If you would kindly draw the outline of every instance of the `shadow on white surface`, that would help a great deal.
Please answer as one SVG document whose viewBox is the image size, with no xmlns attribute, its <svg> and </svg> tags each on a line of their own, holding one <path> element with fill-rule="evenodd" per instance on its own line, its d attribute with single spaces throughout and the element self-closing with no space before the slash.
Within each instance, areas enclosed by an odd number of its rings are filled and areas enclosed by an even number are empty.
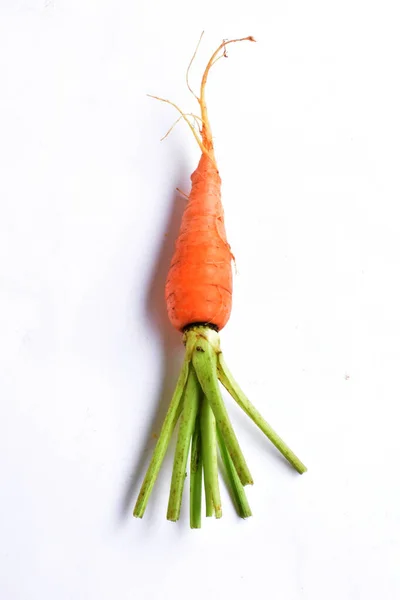
<svg viewBox="0 0 400 600">
<path fill-rule="evenodd" d="M 168 319 L 164 294 L 164 288 L 171 260 L 174 252 L 175 242 L 178 235 L 182 217 L 186 204 L 186 200 L 175 188 L 186 189 L 188 177 L 188 168 L 182 163 L 176 186 L 172 187 L 169 217 L 165 229 L 165 234 L 160 246 L 152 271 L 147 293 L 146 312 L 151 327 L 160 338 L 160 343 L 163 349 L 164 367 L 158 394 L 159 402 L 155 405 L 153 413 L 148 425 L 145 437 L 148 441 L 141 452 L 137 460 L 133 462 L 131 474 L 128 480 L 128 484 L 123 492 L 120 507 L 120 520 L 124 520 L 128 514 L 131 516 L 138 492 L 152 453 L 170 402 L 177 378 L 182 351 L 181 336 L 172 326 Z M 155 495 L 156 485 L 153 494 Z"/>
</svg>

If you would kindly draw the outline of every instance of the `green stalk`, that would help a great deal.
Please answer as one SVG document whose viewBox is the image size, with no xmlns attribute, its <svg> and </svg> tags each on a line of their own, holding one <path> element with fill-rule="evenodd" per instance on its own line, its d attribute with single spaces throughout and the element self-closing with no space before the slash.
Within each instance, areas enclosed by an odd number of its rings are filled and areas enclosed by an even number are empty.
<svg viewBox="0 0 400 600">
<path fill-rule="evenodd" d="M 217 350 L 213 344 L 212 334 L 217 335 L 216 332 L 204 327 L 201 336 L 197 330 L 192 330 L 197 337 L 193 353 L 192 361 L 196 371 L 197 376 L 205 395 L 210 403 L 213 412 L 219 429 L 223 438 L 236 470 L 243 485 L 252 484 L 253 481 L 232 426 L 225 406 L 220 391 L 217 373 Z"/>
<path fill-rule="evenodd" d="M 221 457 L 224 464 L 229 485 L 236 509 L 240 517 L 244 519 L 253 515 L 252 514 L 245 492 L 244 488 L 239 478 L 228 452 L 220 431 L 217 428 L 217 436 Z"/>
<path fill-rule="evenodd" d="M 182 500 L 183 489 L 186 476 L 186 470 L 190 443 L 193 433 L 198 412 L 201 389 L 197 379 L 196 374 L 192 366 L 190 366 L 183 402 L 183 412 L 180 425 L 174 460 L 167 516 L 168 521 L 176 521 L 179 519 Z"/>
<path fill-rule="evenodd" d="M 156 480 L 168 447 L 173 431 L 182 409 L 181 401 L 188 376 L 189 368 L 189 362 L 186 358 L 180 373 L 175 391 L 161 430 L 154 452 L 135 505 L 133 513 L 134 517 L 142 518 L 144 514 L 150 495 Z"/>
<path fill-rule="evenodd" d="M 190 528 L 201 528 L 201 515 L 202 493 L 202 446 L 200 426 L 200 414 L 198 413 L 193 434 L 191 448 L 191 461 L 190 484 Z"/>
<path fill-rule="evenodd" d="M 221 502 L 219 487 L 218 476 L 217 447 L 215 416 L 206 397 L 202 401 L 200 420 L 202 447 L 202 452 L 204 468 L 204 480 L 206 503 L 206 517 L 215 515 L 216 519 L 222 517 Z"/>
<path fill-rule="evenodd" d="M 301 474 L 307 471 L 307 468 L 265 420 L 259 412 L 248 399 L 239 386 L 233 377 L 226 364 L 222 353 L 218 353 L 218 376 L 220 381 L 234 399 L 243 410 L 253 421 L 269 439 L 288 461 L 296 470 L 297 472 Z"/>
</svg>

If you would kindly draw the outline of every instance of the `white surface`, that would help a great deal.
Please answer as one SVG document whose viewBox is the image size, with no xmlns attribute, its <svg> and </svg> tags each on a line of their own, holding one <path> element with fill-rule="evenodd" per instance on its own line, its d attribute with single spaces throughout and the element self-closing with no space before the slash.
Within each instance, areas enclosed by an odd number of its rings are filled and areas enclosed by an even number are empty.
<svg viewBox="0 0 400 600">
<path fill-rule="evenodd" d="M 276 600 L 394 600 L 400 597 L 399 376 L 400 346 L 400 231 L 399 208 L 400 116 L 398 9 L 396 2 L 227 2 L 173 2 L 4 0 L 0 4 L 0 86 L 1 402 L 0 406 L 1 538 L 0 597 L 5 600 L 56 600 L 267 597 Z M 226 357 L 245 391 L 310 468 L 302 478 L 286 467 L 263 437 L 228 399 L 229 410 L 256 483 L 248 493 L 254 517 L 246 522 L 237 519 L 224 489 L 224 519 L 204 520 L 202 531 L 189 531 L 187 488 L 179 525 L 165 521 L 171 462 L 170 453 L 142 522 L 131 517 L 132 506 L 181 361 L 180 336 L 169 327 L 163 301 L 163 286 L 184 201 L 174 194 L 177 185 L 186 190 L 199 154 L 188 130 L 181 124 L 162 145 L 158 141 L 176 117 L 172 109 L 145 97 L 146 92 L 167 96 L 186 108 L 194 108 L 184 82 L 186 65 L 202 28 L 207 30 L 191 79 L 195 84 L 207 57 L 221 38 L 253 34 L 259 43 L 235 46 L 210 76 L 208 99 L 223 185 L 228 235 L 237 258 L 233 317 L 221 336 Z"/>
</svg>

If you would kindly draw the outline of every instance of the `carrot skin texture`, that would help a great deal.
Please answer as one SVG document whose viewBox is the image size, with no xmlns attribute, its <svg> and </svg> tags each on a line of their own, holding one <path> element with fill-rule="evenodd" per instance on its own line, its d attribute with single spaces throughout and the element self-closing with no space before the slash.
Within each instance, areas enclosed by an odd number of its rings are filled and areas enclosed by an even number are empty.
<svg viewBox="0 0 400 600">
<path fill-rule="evenodd" d="M 229 320 L 232 304 L 232 253 L 226 237 L 224 222 L 224 213 L 221 201 L 221 180 L 215 163 L 209 156 L 202 154 L 198 167 L 191 176 L 192 187 L 182 221 L 166 283 L 165 292 L 168 316 L 173 326 L 181 332 L 189 324 L 202 322 L 212 324 L 220 331 Z"/>
</svg>

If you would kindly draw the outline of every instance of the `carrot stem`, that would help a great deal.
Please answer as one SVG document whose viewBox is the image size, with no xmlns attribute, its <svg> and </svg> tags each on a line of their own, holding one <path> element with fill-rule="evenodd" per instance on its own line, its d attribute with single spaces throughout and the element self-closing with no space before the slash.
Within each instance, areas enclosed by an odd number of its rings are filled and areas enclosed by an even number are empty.
<svg viewBox="0 0 400 600">
<path fill-rule="evenodd" d="M 214 345 L 219 339 L 218 333 L 207 327 L 197 327 L 188 332 L 188 336 L 191 333 L 197 337 L 193 354 L 192 362 L 197 374 L 198 379 L 202 388 L 215 416 L 216 421 L 240 479 L 243 485 L 252 484 L 253 480 L 245 460 L 234 431 L 221 395 L 218 381 L 217 370 L 217 349 Z"/>
<path fill-rule="evenodd" d="M 261 430 L 281 453 L 296 470 L 297 472 L 301 474 L 307 471 L 307 468 L 265 420 L 259 412 L 249 400 L 239 386 L 233 377 L 226 364 L 222 353 L 218 353 L 218 377 L 222 384 L 242 409 L 253 421 Z"/>
<path fill-rule="evenodd" d="M 201 515 L 202 493 L 202 444 L 200 426 L 200 413 L 198 413 L 195 424 L 191 447 L 191 459 L 190 482 L 190 527 L 196 529 L 201 527 Z"/>
<path fill-rule="evenodd" d="M 150 464 L 147 471 L 133 511 L 134 517 L 142 518 L 144 514 L 151 492 L 153 488 L 166 453 L 169 442 L 178 419 L 182 410 L 182 402 L 181 402 L 189 371 L 189 362 L 186 358 L 180 373 L 175 391 L 161 430 Z"/>
<path fill-rule="evenodd" d="M 190 444 L 194 429 L 198 411 L 201 389 L 194 370 L 192 366 L 190 366 L 186 387 L 183 400 L 183 410 L 175 453 L 171 483 L 169 501 L 167 515 L 167 519 L 171 521 L 176 521 L 179 519 L 182 500 L 183 489 L 186 476 L 186 470 Z"/>
<path fill-rule="evenodd" d="M 221 502 L 219 487 L 218 476 L 217 448 L 216 429 L 215 418 L 207 398 L 204 398 L 202 403 L 200 421 L 202 445 L 202 450 L 204 469 L 204 480 L 206 504 L 206 517 L 215 515 L 216 519 L 222 517 Z"/>
<path fill-rule="evenodd" d="M 253 515 L 252 514 L 245 492 L 244 488 L 241 482 L 230 457 L 219 429 L 217 429 L 217 433 L 218 443 L 222 460 L 224 465 L 232 498 L 239 516 L 244 519 Z"/>
</svg>

